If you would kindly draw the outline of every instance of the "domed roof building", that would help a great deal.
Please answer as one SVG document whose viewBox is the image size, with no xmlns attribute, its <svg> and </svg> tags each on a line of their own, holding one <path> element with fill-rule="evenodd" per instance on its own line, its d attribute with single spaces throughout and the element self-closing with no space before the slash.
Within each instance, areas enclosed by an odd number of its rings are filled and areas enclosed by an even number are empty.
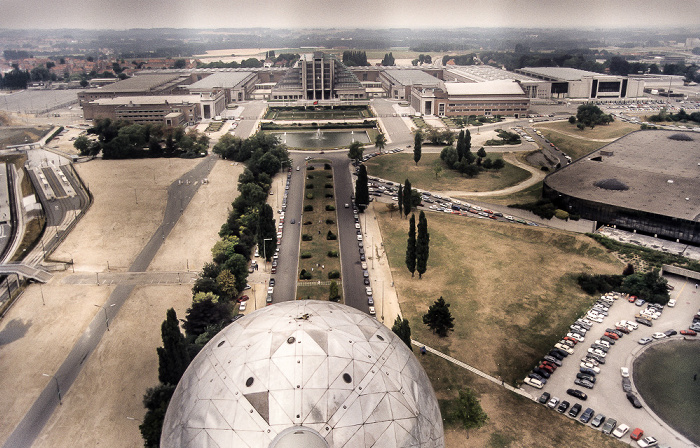
<svg viewBox="0 0 700 448">
<path fill-rule="evenodd" d="M 330 302 L 290 300 L 254 312 L 229 325 L 211 340 L 194 359 L 178 384 L 166 414 L 160 447 L 174 448 L 197 447 L 323 448 L 336 447 L 444 447 L 444 437 L 441 416 L 430 381 L 412 353 L 397 336 L 374 318 L 351 307 Z"/>
</svg>

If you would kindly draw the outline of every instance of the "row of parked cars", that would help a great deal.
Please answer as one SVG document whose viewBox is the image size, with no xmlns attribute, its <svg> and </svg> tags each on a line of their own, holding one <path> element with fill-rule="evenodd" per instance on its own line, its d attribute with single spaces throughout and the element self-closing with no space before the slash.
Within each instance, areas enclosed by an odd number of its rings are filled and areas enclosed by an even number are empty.
<svg viewBox="0 0 700 448">
<path fill-rule="evenodd" d="M 355 197 L 352 195 L 353 203 L 353 214 L 358 240 L 358 244 L 361 266 L 363 273 L 363 280 L 366 290 L 368 305 L 369 315 L 376 316 L 376 312 L 374 304 L 373 293 L 370 283 L 369 274 L 364 245 L 362 238 L 361 228 L 357 206 L 354 202 Z M 346 209 L 350 205 L 346 204 Z"/>
</svg>

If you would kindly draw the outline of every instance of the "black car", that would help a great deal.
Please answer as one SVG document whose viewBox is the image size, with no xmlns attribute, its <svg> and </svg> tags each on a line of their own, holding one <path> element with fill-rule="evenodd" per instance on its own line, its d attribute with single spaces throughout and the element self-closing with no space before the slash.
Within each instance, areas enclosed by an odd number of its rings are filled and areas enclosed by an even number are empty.
<svg viewBox="0 0 700 448">
<path fill-rule="evenodd" d="M 543 359 L 556 365 L 559 367 L 562 366 L 562 361 L 550 355 L 546 355 Z"/>
<path fill-rule="evenodd" d="M 637 323 L 650 327 L 652 326 L 652 322 L 646 319 L 636 317 L 635 320 Z"/>
<path fill-rule="evenodd" d="M 618 335 L 619 337 L 623 337 L 624 335 L 624 333 L 619 330 L 615 329 L 608 328 L 604 331 Z"/>
<path fill-rule="evenodd" d="M 563 413 L 569 408 L 570 403 L 567 401 L 562 401 L 559 405 L 557 409 L 558 412 Z"/>
<path fill-rule="evenodd" d="M 275 278 L 270 278 L 269 282 L 269 286 L 274 287 L 275 285 Z"/>
<path fill-rule="evenodd" d="M 590 408 L 587 408 L 583 413 L 579 419 L 579 421 L 580 421 L 585 424 L 588 423 L 593 416 L 594 414 L 594 410 Z"/>
<path fill-rule="evenodd" d="M 561 355 L 557 349 L 552 349 L 548 354 L 548 355 L 553 357 L 559 360 L 559 361 L 563 360 L 563 356 Z"/>
<path fill-rule="evenodd" d="M 622 387 L 624 392 L 628 393 L 631 392 L 632 388 L 631 387 L 631 382 L 629 378 L 622 378 L 622 383 L 621 381 Z"/>
<path fill-rule="evenodd" d="M 578 403 L 577 403 L 573 405 L 569 411 L 569 416 L 573 418 L 576 418 L 579 414 L 582 408 L 582 406 Z"/>
<path fill-rule="evenodd" d="M 536 369 L 533 369 L 533 372 L 547 379 L 550 378 L 550 373 L 543 369 L 538 368 L 534 368 Z"/>
<path fill-rule="evenodd" d="M 614 345 L 616 341 L 614 339 L 607 336 L 603 336 L 599 338 L 601 339 L 599 340 L 604 341 L 610 343 L 608 344 Z"/>
<path fill-rule="evenodd" d="M 562 359 L 567 357 L 568 355 L 568 353 L 560 349 L 556 348 L 552 349 L 555 350 L 562 356 Z"/>
<path fill-rule="evenodd" d="M 638 399 L 634 393 L 630 392 L 629 391 L 626 395 L 627 398 L 633 406 L 635 408 L 641 408 L 642 406 L 641 402 Z"/>
<path fill-rule="evenodd" d="M 550 393 L 546 392 L 544 392 L 540 397 L 538 401 L 542 404 L 547 404 L 550 398 Z"/>
<path fill-rule="evenodd" d="M 594 384 L 584 379 L 579 379 L 577 378 L 574 382 L 575 385 L 591 389 L 594 387 Z"/>
<path fill-rule="evenodd" d="M 364 284 L 366 285 L 370 285 L 370 281 L 369 278 L 364 278 Z"/>
<path fill-rule="evenodd" d="M 598 349 L 604 352 L 604 353 L 608 353 L 609 349 L 610 348 L 604 345 L 596 344 L 595 343 L 591 345 L 591 348 Z"/>
<path fill-rule="evenodd" d="M 543 384 L 547 384 L 547 380 L 543 377 L 540 375 L 536 373 L 531 373 L 527 376 L 530 378 L 531 378 L 535 379 L 539 381 Z"/>
<path fill-rule="evenodd" d="M 605 364 L 605 358 L 595 354 L 589 353 L 587 353 L 587 357 L 596 361 L 597 364 Z"/>
<path fill-rule="evenodd" d="M 663 333 L 668 337 L 672 336 L 677 334 L 677 331 L 673 330 L 668 330 Z"/>
<path fill-rule="evenodd" d="M 577 389 L 567 389 L 567 394 L 573 396 L 582 400 L 586 400 L 587 398 L 587 394 Z"/>
</svg>

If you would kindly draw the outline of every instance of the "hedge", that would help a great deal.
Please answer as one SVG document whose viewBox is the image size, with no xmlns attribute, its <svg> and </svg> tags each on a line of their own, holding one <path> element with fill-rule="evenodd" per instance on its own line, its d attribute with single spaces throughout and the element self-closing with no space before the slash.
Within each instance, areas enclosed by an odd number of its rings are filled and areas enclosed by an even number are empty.
<svg viewBox="0 0 700 448">
<path fill-rule="evenodd" d="M 336 279 L 340 278 L 340 272 L 336 270 L 333 270 L 328 273 L 328 278 L 331 279 Z"/>
</svg>

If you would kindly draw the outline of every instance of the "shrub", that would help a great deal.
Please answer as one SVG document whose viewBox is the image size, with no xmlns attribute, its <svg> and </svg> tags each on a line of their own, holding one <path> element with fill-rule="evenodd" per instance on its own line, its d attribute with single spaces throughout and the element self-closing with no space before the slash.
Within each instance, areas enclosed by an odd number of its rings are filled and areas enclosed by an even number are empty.
<svg viewBox="0 0 700 448">
<path fill-rule="evenodd" d="M 549 171 L 549 167 L 545 166 L 541 166 L 540 169 L 540 170 L 544 172 L 548 172 Z"/>
<path fill-rule="evenodd" d="M 307 179 L 314 179 L 314 176 L 312 175 L 307 175 Z"/>
<path fill-rule="evenodd" d="M 299 278 L 302 280 L 308 280 L 312 278 L 312 276 L 311 272 L 307 271 L 304 269 L 302 269 L 299 275 Z"/>
<path fill-rule="evenodd" d="M 566 211 L 560 209 L 556 209 L 554 215 L 557 218 L 563 220 L 568 220 L 569 216 L 569 213 Z"/>
<path fill-rule="evenodd" d="M 308 204 L 310 205 L 305 205 L 304 207 L 304 211 L 309 212 L 309 211 L 313 211 L 313 205 Z"/>
<path fill-rule="evenodd" d="M 311 170 L 315 170 L 315 168 L 312 164 L 312 166 L 307 167 L 307 171 Z"/>
<path fill-rule="evenodd" d="M 314 194 L 313 192 L 309 192 L 307 193 L 306 193 L 305 197 L 310 200 L 314 199 Z"/>
<path fill-rule="evenodd" d="M 302 237 L 302 241 L 312 241 L 313 238 L 312 235 L 308 234 L 303 234 Z"/>
<path fill-rule="evenodd" d="M 331 250 L 332 251 L 328 251 L 327 254 L 328 257 L 335 258 L 339 257 L 339 253 L 340 252 Z"/>
<path fill-rule="evenodd" d="M 304 224 L 302 225 L 310 225 L 314 223 L 311 221 L 306 221 L 302 223 Z"/>
<path fill-rule="evenodd" d="M 311 258 L 312 256 L 313 255 L 309 252 L 303 252 L 300 254 L 300 258 L 305 259 Z"/>
<path fill-rule="evenodd" d="M 333 270 L 328 273 L 328 278 L 331 279 L 336 279 L 340 278 L 340 272 L 336 270 Z"/>
<path fill-rule="evenodd" d="M 335 234 L 330 230 L 329 230 L 326 237 L 328 241 L 329 240 L 335 240 L 337 239 L 337 235 Z"/>
<path fill-rule="evenodd" d="M 326 183 L 325 186 L 325 188 L 331 188 L 331 189 L 333 188 L 333 184 L 331 183 Z"/>
<path fill-rule="evenodd" d="M 327 173 L 326 178 L 331 179 L 333 178 L 333 175 L 332 174 L 328 174 Z"/>
<path fill-rule="evenodd" d="M 330 225 L 335 223 L 335 221 L 334 220 L 329 218 L 330 219 L 326 219 L 325 223 Z"/>
<path fill-rule="evenodd" d="M 324 163 L 324 170 L 331 170 L 331 165 L 328 163 Z"/>
<path fill-rule="evenodd" d="M 334 195 L 330 193 L 326 193 L 328 194 L 325 194 L 325 198 L 331 199 L 335 196 Z"/>
<path fill-rule="evenodd" d="M 306 189 L 313 189 L 314 187 L 313 183 L 307 183 L 306 185 Z"/>
<path fill-rule="evenodd" d="M 326 205 L 325 209 L 327 210 L 325 211 L 335 211 L 335 206 L 330 204 Z"/>
</svg>

